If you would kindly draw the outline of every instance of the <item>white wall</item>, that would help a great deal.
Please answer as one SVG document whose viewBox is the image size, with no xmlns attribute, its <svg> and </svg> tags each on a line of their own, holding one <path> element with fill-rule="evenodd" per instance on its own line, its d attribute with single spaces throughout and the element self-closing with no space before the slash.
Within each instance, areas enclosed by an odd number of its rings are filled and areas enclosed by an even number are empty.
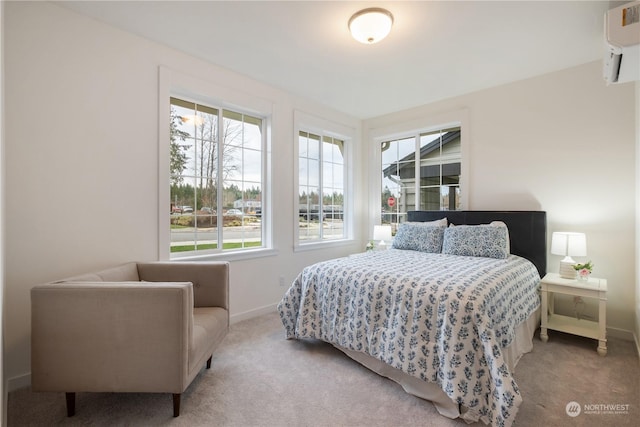
<svg viewBox="0 0 640 427">
<path fill-rule="evenodd" d="M 299 109 L 357 129 L 359 138 L 360 121 L 296 98 L 276 89 L 81 16 L 50 3 L 8 2 L 5 9 L 7 27 L 5 31 L 6 125 L 6 272 L 5 375 L 14 387 L 28 384 L 30 365 L 30 288 L 35 284 L 132 260 L 155 260 L 158 253 L 158 70 L 161 65 L 237 90 L 253 94 L 273 104 L 273 203 L 277 208 L 274 220 L 274 238 L 278 256 L 232 262 L 230 298 L 232 321 L 273 309 L 286 289 L 278 285 L 280 275 L 289 284 L 304 266 L 315 261 L 353 252 L 361 247 L 359 243 L 339 248 L 293 253 L 294 214 L 293 161 L 293 109 Z"/>
<path fill-rule="evenodd" d="M 595 263 L 594 276 L 607 278 L 609 284 L 607 323 L 612 332 L 621 329 L 628 332 L 634 331 L 635 269 L 635 146 L 636 136 L 634 83 L 606 87 L 601 77 L 601 62 L 592 63 L 365 121 L 363 128 L 363 140 L 368 141 L 370 132 L 395 124 L 466 108 L 469 116 L 468 158 L 462 160 L 469 163 L 469 195 L 469 209 L 543 210 L 547 212 L 549 244 L 551 232 L 560 230 L 581 231 L 587 233 L 588 257 Z M 558 271 L 560 257 L 548 253 L 548 271 Z M 585 313 L 596 316 L 595 304 L 590 303 Z"/>
</svg>

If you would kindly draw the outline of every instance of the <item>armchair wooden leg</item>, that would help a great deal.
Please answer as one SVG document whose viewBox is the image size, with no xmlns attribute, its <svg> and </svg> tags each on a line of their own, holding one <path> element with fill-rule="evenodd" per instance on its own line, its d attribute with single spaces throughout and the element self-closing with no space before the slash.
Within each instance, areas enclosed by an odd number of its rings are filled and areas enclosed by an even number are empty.
<svg viewBox="0 0 640 427">
<path fill-rule="evenodd" d="M 210 369 L 211 367 L 212 360 L 212 356 L 209 356 L 211 357 L 207 360 L 206 365 L 206 369 Z"/>
<path fill-rule="evenodd" d="M 174 417 L 178 417 L 180 414 L 180 410 L 181 394 L 173 394 L 173 409 L 174 413 L 173 415 Z"/>
<path fill-rule="evenodd" d="M 75 412 L 75 393 L 73 392 L 67 392 L 66 394 L 65 392 L 66 402 L 67 412 L 67 416 L 70 417 L 74 416 Z"/>
</svg>

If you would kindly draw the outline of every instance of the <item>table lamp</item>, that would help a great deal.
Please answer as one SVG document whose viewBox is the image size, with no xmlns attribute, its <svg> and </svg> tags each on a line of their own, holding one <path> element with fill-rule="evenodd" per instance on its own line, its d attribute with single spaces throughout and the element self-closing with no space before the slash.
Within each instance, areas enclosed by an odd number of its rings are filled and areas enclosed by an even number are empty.
<svg viewBox="0 0 640 427">
<path fill-rule="evenodd" d="M 386 241 L 392 241 L 392 231 L 390 225 L 374 225 L 373 240 L 379 241 L 378 246 L 379 249 L 386 249 Z"/>
<path fill-rule="evenodd" d="M 572 256 L 586 256 L 586 236 L 584 233 L 570 232 L 553 232 L 552 236 L 551 251 L 552 254 L 566 257 L 560 261 L 560 268 L 559 273 L 562 278 L 572 279 L 576 279 L 576 272 L 572 266 L 576 263 L 572 258 Z"/>
</svg>

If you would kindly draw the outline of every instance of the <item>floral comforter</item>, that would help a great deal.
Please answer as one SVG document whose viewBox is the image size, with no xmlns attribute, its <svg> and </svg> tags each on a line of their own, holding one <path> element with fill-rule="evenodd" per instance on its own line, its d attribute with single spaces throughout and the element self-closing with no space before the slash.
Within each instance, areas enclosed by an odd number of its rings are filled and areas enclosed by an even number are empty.
<svg viewBox="0 0 640 427">
<path fill-rule="evenodd" d="M 452 400 L 466 407 L 482 420 L 495 426 L 511 426 L 522 399 L 501 351 L 513 341 L 515 328 L 539 307 L 538 285 L 540 278 L 536 267 L 525 259 L 512 255 L 505 259 L 470 257 L 391 249 L 365 253 L 318 263 L 307 267 L 301 272 L 277 306 L 288 338 L 315 338 L 352 350 L 363 352 L 411 375 L 439 385 Z"/>
</svg>

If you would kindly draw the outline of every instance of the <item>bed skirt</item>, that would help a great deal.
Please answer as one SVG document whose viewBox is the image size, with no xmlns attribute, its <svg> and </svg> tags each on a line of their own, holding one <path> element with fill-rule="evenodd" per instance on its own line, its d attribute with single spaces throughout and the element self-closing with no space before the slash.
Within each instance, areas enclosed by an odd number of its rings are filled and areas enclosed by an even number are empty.
<svg viewBox="0 0 640 427">
<path fill-rule="evenodd" d="M 478 418 L 474 417 L 466 411 L 464 407 L 460 408 L 458 404 L 451 400 L 437 384 L 424 381 L 403 372 L 367 354 L 347 349 L 334 345 L 338 349 L 357 362 L 380 375 L 399 383 L 407 393 L 432 402 L 440 414 L 451 419 L 460 418 L 469 423 L 477 422 Z M 540 323 L 540 309 L 538 309 L 525 321 L 516 328 L 513 342 L 503 350 L 503 356 L 512 373 L 523 354 L 530 352 L 533 348 L 533 336 Z"/>
</svg>

